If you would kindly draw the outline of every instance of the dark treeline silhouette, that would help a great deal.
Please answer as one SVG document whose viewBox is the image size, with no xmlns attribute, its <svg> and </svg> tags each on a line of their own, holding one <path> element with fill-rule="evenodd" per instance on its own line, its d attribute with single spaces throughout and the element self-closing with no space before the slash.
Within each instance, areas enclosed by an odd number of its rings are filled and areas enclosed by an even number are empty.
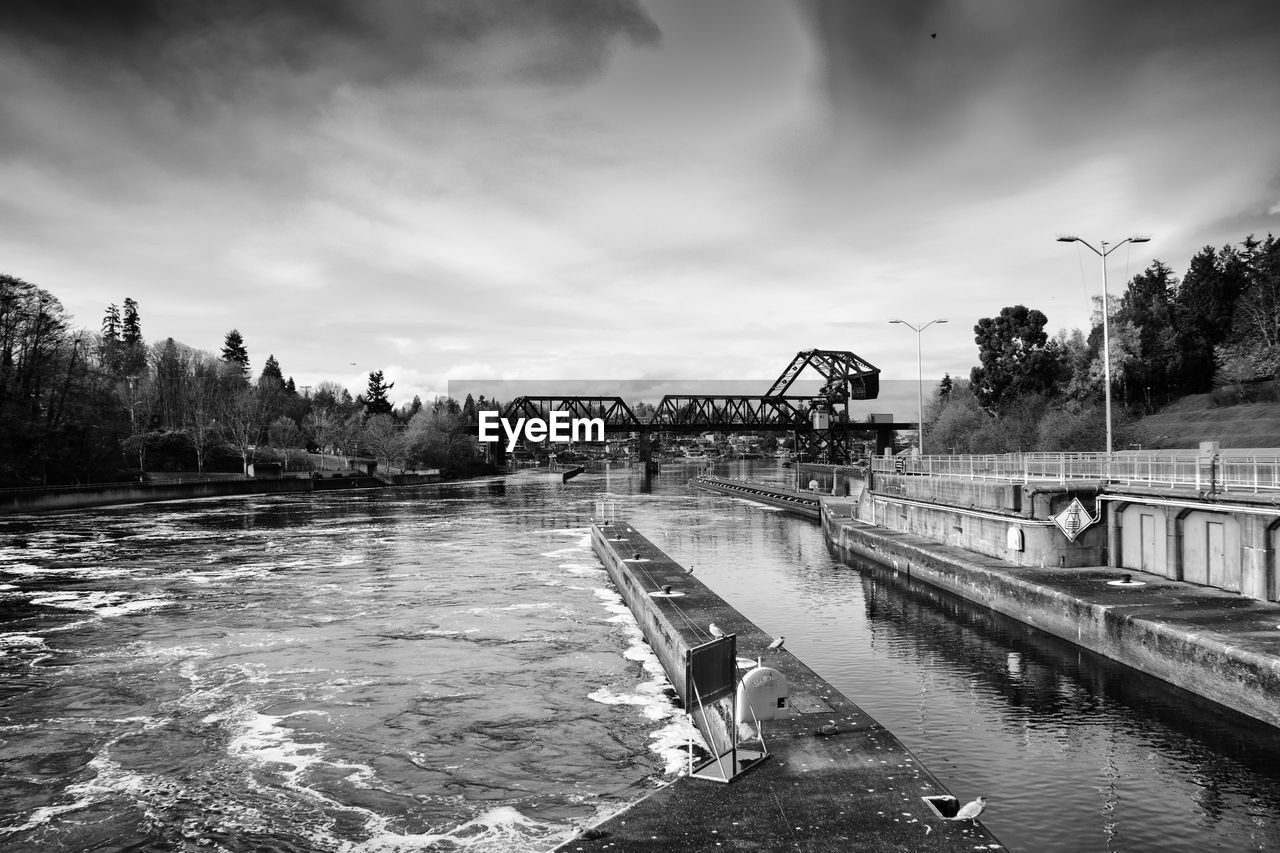
<svg viewBox="0 0 1280 853">
<path fill-rule="evenodd" d="M 1260 241 L 1251 236 L 1235 246 L 1205 247 L 1193 257 L 1181 280 L 1159 259 L 1130 280 L 1121 296 L 1112 297 L 1109 315 L 1111 386 L 1115 425 L 1114 447 L 1121 450 L 1131 443 L 1131 421 L 1185 395 L 1210 393 L 1217 404 L 1277 399 L 1276 377 L 1280 366 L 1280 242 L 1270 235 Z M 1043 312 L 1023 306 L 1004 307 L 997 316 L 981 319 L 974 329 L 979 361 L 966 384 L 945 376 L 926 415 L 930 453 L 996 453 L 1026 451 L 1098 451 L 1105 447 L 1101 299 L 1096 297 L 1093 326 L 1087 335 L 1078 329 L 1049 337 Z"/>
<path fill-rule="evenodd" d="M 475 402 L 437 398 L 425 404 L 418 398 L 397 410 L 388 397 L 391 387 L 380 370 L 369 373 L 367 390 L 355 397 L 338 383 L 326 381 L 301 393 L 271 353 L 254 379 L 248 349 L 239 330 L 227 331 L 219 357 L 168 338 L 148 346 L 143 336 L 139 305 L 131 298 L 107 307 L 99 332 L 75 328 L 59 300 L 49 292 L 13 276 L 0 274 L 0 486 L 58 485 L 135 479 L 159 472 L 246 472 L 250 463 L 277 461 L 287 470 L 306 470 L 344 456 L 374 457 L 384 469 L 438 468 L 446 478 L 488 471 L 475 443 Z M 482 399 L 481 407 L 498 406 Z"/>
</svg>

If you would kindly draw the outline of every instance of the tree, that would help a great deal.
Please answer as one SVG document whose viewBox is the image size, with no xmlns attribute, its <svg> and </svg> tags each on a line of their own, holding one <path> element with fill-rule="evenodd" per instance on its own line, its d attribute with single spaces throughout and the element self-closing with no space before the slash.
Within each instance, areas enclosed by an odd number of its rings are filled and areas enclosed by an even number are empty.
<svg viewBox="0 0 1280 853">
<path fill-rule="evenodd" d="M 220 429 L 228 444 L 234 448 L 242 461 L 242 472 L 247 475 L 250 462 L 257 458 L 257 448 L 262 439 L 262 434 L 268 422 L 266 402 L 268 395 L 255 387 L 243 385 L 222 398 Z"/>
<path fill-rule="evenodd" d="M 131 298 L 125 298 L 120 336 L 121 342 L 127 347 L 139 346 L 143 340 L 140 324 L 140 319 L 136 301 Z"/>
<path fill-rule="evenodd" d="M 249 372 L 249 357 L 240 332 L 235 328 L 226 333 L 223 347 L 221 351 L 221 359 L 231 371 L 240 376 L 247 376 Z"/>
<path fill-rule="evenodd" d="M 366 451 L 382 462 L 384 468 L 389 468 L 394 460 L 402 457 L 404 446 L 403 433 L 393 417 L 385 412 L 369 416 L 363 427 L 362 442 Z"/>
<path fill-rule="evenodd" d="M 388 398 L 389 391 L 394 387 L 394 383 L 384 383 L 383 371 L 379 370 L 369 374 L 367 391 L 364 396 L 364 415 L 366 419 L 376 414 L 390 414 L 394 408 Z"/>
<path fill-rule="evenodd" d="M 284 457 L 286 471 L 294 455 L 301 452 L 306 437 L 295 421 L 285 416 L 280 416 L 270 423 L 268 430 L 268 440 L 271 446 L 279 450 Z"/>
<path fill-rule="evenodd" d="M 981 366 L 971 370 L 971 387 L 979 403 L 989 411 L 997 411 L 1029 395 L 1054 395 L 1062 370 L 1056 344 L 1049 341 L 1044 329 L 1047 319 L 1042 312 L 1019 305 L 1003 308 L 996 318 L 982 318 L 974 328 Z"/>
<path fill-rule="evenodd" d="M 185 428 L 196 455 L 198 471 L 203 472 L 208 447 L 213 440 L 225 390 L 220 380 L 220 363 L 214 360 L 211 355 L 203 352 L 193 355 L 189 380 L 184 389 L 185 404 L 183 418 Z"/>
<path fill-rule="evenodd" d="M 160 426 L 164 429 L 179 429 L 182 425 L 182 414 L 186 398 L 184 387 L 189 378 L 191 355 L 186 349 L 181 348 L 171 336 L 153 349 L 151 356 L 151 372 L 155 378 L 158 411 Z"/>
<path fill-rule="evenodd" d="M 112 375 L 120 375 L 119 359 L 121 346 L 120 333 L 121 318 L 118 306 L 113 303 L 107 307 L 102 323 L 99 350 L 99 361 L 104 371 Z"/>
<path fill-rule="evenodd" d="M 273 354 L 269 354 L 267 358 L 259 378 L 259 385 L 261 386 L 264 380 L 270 379 L 276 381 L 283 389 L 285 386 L 285 381 L 278 362 L 275 358 Z"/>
</svg>

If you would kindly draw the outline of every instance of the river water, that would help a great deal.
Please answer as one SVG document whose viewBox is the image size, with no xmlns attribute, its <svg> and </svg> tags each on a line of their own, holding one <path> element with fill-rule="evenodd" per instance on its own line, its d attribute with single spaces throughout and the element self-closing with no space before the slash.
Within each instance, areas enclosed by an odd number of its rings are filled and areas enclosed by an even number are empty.
<svg viewBox="0 0 1280 853">
<path fill-rule="evenodd" d="M 0 519 L 0 851 L 531 851 L 548 849 L 578 827 L 624 808 L 683 767 L 690 727 L 671 705 L 657 665 L 589 547 L 586 525 L 595 498 L 607 491 L 638 529 L 696 574 L 899 736 L 956 795 L 990 797 L 986 824 L 1012 849 L 1030 853 L 1099 850 L 1280 850 L 1280 741 L 1277 732 L 929 588 L 898 585 L 869 567 L 857 572 L 832 561 L 816 525 L 736 499 L 691 491 L 680 471 L 644 484 L 637 475 L 585 475 L 566 485 L 535 475 L 414 489 L 226 499 Z M 780 480 L 788 471 L 738 466 L 722 473 Z"/>
</svg>

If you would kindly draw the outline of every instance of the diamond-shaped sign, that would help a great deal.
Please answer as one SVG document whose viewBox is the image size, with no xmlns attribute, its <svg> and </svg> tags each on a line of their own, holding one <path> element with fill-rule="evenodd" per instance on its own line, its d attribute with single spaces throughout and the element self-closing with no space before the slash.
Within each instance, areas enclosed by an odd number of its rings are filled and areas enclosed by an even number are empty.
<svg viewBox="0 0 1280 853">
<path fill-rule="evenodd" d="M 1091 516 L 1078 498 L 1073 498 L 1070 504 L 1064 509 L 1052 517 L 1052 520 L 1068 539 L 1073 542 L 1081 532 L 1099 520 Z"/>
</svg>

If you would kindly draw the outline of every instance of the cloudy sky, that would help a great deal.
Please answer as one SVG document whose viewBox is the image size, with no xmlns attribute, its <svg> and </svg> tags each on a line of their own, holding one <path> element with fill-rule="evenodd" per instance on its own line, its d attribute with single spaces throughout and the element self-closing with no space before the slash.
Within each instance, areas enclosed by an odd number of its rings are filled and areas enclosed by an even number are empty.
<svg viewBox="0 0 1280 853">
<path fill-rule="evenodd" d="M 384 369 L 398 402 L 443 391 L 451 378 L 772 378 L 802 348 L 851 349 L 897 380 L 916 377 L 916 335 L 888 319 L 950 321 L 924 333 L 925 375 L 965 374 L 976 361 L 972 324 L 1017 302 L 1045 310 L 1052 329 L 1084 327 L 1102 276 L 1097 257 L 1053 237 L 1071 231 L 1094 242 L 1149 232 L 1153 242 L 1111 255 L 1113 287 L 1158 256 L 1180 273 L 1198 247 L 1280 230 L 1280 22 L 1273 1 L 889 0 L 225 0 L 12 0 L 0 6 L 0 271 L 50 289 L 84 327 L 97 328 L 107 303 L 138 300 L 145 334 L 216 352 L 230 327 L 242 331 L 256 372 L 269 352 L 300 385 L 333 378 L 359 392 L 370 369 Z"/>
</svg>

